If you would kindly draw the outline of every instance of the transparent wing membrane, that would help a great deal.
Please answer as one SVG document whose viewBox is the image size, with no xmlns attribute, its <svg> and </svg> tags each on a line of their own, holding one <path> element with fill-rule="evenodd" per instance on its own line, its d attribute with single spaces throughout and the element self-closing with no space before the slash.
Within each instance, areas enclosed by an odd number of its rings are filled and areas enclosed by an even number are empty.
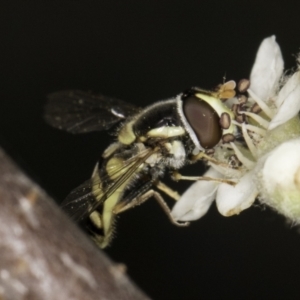
<svg viewBox="0 0 300 300">
<path fill-rule="evenodd" d="M 93 177 L 82 184 L 72 191 L 63 202 L 62 205 L 63 210 L 72 217 L 76 222 L 84 219 L 90 215 L 95 210 L 131 177 L 147 159 L 151 155 L 155 152 L 153 149 L 148 149 L 125 161 L 122 167 L 115 170 L 108 176 L 99 177 L 97 171 Z M 110 180 L 112 175 L 123 174 L 114 181 Z M 125 174 L 121 171 L 126 168 Z M 105 185 L 103 189 L 103 184 Z"/>
<path fill-rule="evenodd" d="M 140 109 L 124 101 L 101 95 L 95 95 L 90 93 L 77 90 L 67 90 L 53 93 L 48 95 L 48 101 L 45 108 L 45 120 L 53 127 L 70 132 L 74 134 L 95 131 L 100 131 L 108 129 L 121 120 L 140 111 Z"/>
</svg>

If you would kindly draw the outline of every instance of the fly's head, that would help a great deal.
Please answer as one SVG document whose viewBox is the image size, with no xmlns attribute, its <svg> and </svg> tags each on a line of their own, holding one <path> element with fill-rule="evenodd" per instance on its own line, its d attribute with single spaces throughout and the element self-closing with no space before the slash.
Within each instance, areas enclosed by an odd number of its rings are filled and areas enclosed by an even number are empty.
<svg viewBox="0 0 300 300">
<path fill-rule="evenodd" d="M 235 96 L 235 83 L 231 81 L 221 86 L 214 92 L 207 91 L 197 88 L 193 88 L 178 96 L 177 99 L 177 110 L 186 131 L 197 149 L 201 151 L 208 151 L 214 148 L 218 145 L 228 143 L 234 141 L 237 131 L 236 127 L 234 124 L 235 115 L 230 106 L 225 102 Z"/>
</svg>

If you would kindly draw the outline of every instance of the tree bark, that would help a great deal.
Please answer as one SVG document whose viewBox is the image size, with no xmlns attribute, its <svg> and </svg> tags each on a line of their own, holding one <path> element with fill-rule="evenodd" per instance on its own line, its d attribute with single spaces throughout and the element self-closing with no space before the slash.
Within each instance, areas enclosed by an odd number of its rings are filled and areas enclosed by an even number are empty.
<svg viewBox="0 0 300 300">
<path fill-rule="evenodd" d="M 77 299 L 81 300 L 86 299 L 139 299 L 144 300 L 149 298 L 130 282 L 125 273 L 125 267 L 111 262 L 77 227 L 58 207 L 52 199 L 26 176 L 0 148 L 0 276 L 0 299 L 10 299 L 15 300 L 22 299 L 51 299 L 60 300 Z"/>
</svg>

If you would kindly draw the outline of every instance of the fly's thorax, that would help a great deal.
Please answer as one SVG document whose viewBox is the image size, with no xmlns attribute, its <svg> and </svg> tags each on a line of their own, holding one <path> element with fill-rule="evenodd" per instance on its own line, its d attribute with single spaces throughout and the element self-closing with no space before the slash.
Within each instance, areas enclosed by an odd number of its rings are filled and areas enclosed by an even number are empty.
<svg viewBox="0 0 300 300">
<path fill-rule="evenodd" d="M 230 142 L 234 139 L 235 127 L 232 121 L 234 118 L 233 112 L 216 96 L 212 93 L 195 88 L 193 88 L 187 92 L 177 96 L 177 110 L 186 131 L 196 147 L 201 150 L 214 148 L 221 141 L 224 143 Z"/>
<path fill-rule="evenodd" d="M 160 149 L 160 151 L 156 152 L 149 156 L 145 162 L 149 167 L 154 168 L 158 166 L 158 164 L 160 169 L 161 169 L 169 167 L 176 169 L 178 169 L 184 165 L 187 159 L 187 155 L 186 152 L 185 147 L 181 140 L 178 140 L 174 139 L 176 140 L 172 140 L 169 142 L 163 143 L 159 145 Z"/>
<path fill-rule="evenodd" d="M 180 136 L 183 136 L 186 132 L 183 126 L 177 111 L 176 104 L 176 99 L 171 99 L 159 102 L 158 102 L 148 107 L 139 114 L 132 118 L 126 123 L 124 125 L 119 132 L 118 137 L 119 142 L 125 145 L 129 145 L 137 141 L 141 142 L 145 142 L 149 139 L 167 139 Z"/>
<path fill-rule="evenodd" d="M 186 162 L 187 160 L 187 153 L 184 145 L 182 141 L 180 140 L 174 140 L 169 143 L 167 143 L 164 145 L 167 150 L 169 154 L 166 158 L 165 162 L 167 166 L 172 168 L 174 169 L 178 169 L 182 167 Z"/>
<path fill-rule="evenodd" d="M 165 139 L 173 137 L 181 136 L 185 134 L 185 131 L 183 127 L 181 126 L 175 126 L 171 127 L 167 126 L 162 126 L 162 127 L 151 129 L 153 130 L 148 131 L 147 136 L 150 138 L 165 138 Z"/>
<path fill-rule="evenodd" d="M 126 122 L 119 132 L 118 137 L 118 141 L 123 144 L 125 145 L 129 145 L 136 141 L 136 136 L 134 132 L 133 127 L 135 121 L 133 120 L 129 120 L 131 121 Z"/>
</svg>

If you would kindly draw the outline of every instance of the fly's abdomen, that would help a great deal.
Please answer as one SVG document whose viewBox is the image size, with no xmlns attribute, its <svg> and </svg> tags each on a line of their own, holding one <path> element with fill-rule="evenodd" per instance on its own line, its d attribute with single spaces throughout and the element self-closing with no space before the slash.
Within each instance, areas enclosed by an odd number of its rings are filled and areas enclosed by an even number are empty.
<svg viewBox="0 0 300 300">
<path fill-rule="evenodd" d="M 113 236 L 115 217 L 116 215 L 114 210 L 117 204 L 121 201 L 127 186 L 128 186 L 134 175 L 124 176 L 128 171 L 132 165 L 126 165 L 123 159 L 119 157 L 112 157 L 104 163 L 101 170 L 98 169 L 94 174 L 92 178 L 93 183 L 92 186 L 92 192 L 97 201 L 102 203 L 99 207 L 89 215 L 89 219 L 90 223 L 88 228 L 92 236 L 98 245 L 102 248 L 106 247 L 109 243 Z"/>
</svg>

